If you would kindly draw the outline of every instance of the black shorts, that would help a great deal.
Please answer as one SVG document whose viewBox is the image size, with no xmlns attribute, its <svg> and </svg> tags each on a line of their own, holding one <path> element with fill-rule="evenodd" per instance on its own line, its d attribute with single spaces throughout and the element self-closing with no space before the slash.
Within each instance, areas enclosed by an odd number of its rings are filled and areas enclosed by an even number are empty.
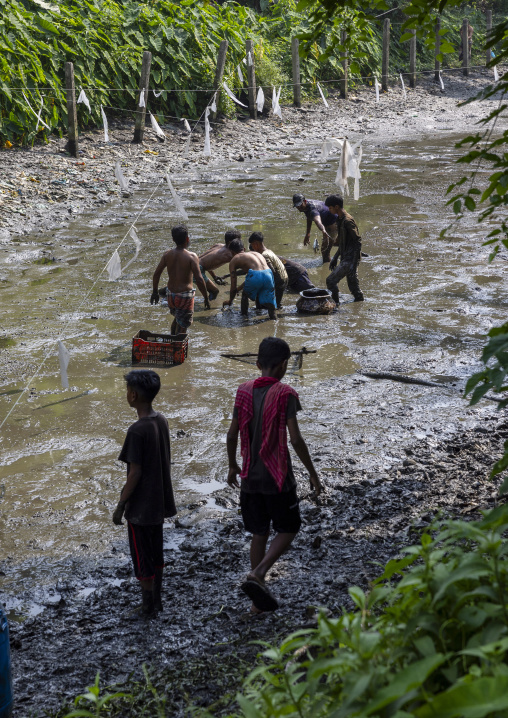
<svg viewBox="0 0 508 718">
<path fill-rule="evenodd" d="M 135 576 L 139 580 L 149 580 L 154 578 L 156 568 L 164 567 L 163 546 L 163 524 L 151 525 L 139 525 L 128 522 L 128 531 L 130 550 L 133 563 Z"/>
<path fill-rule="evenodd" d="M 287 492 L 276 494 L 249 493 L 241 491 L 240 496 L 240 504 L 245 530 L 256 535 L 266 535 L 269 531 L 271 522 L 276 533 L 298 533 L 301 523 L 299 508 L 299 502 L 295 487 Z"/>
</svg>

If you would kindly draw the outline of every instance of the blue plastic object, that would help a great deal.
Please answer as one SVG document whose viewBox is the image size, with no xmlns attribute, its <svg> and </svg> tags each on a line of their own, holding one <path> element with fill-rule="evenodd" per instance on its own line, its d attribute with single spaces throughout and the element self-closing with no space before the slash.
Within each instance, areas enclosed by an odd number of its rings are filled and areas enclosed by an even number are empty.
<svg viewBox="0 0 508 718">
<path fill-rule="evenodd" d="M 8 718 L 11 716 L 13 699 L 9 639 L 9 629 L 7 619 L 4 612 L 0 606 L 0 718 Z"/>
</svg>

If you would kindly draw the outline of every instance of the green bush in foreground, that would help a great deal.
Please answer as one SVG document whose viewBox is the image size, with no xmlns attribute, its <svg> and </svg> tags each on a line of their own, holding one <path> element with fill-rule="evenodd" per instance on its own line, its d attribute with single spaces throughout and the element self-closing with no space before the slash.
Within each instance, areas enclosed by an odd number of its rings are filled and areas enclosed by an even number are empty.
<svg viewBox="0 0 508 718">
<path fill-rule="evenodd" d="M 406 548 L 402 559 L 390 561 L 368 595 L 355 586 L 348 591 L 357 608 L 334 620 L 321 613 L 317 629 L 299 631 L 291 635 L 278 647 L 268 647 L 262 655 L 265 664 L 252 672 L 238 701 L 246 718 L 286 717 L 429 718 L 499 718 L 508 716 L 508 666 L 506 662 L 508 647 L 508 567 L 507 556 L 508 506 L 502 505 L 477 522 L 449 521 L 441 524 L 435 537 L 424 533 L 419 545 Z"/>
</svg>

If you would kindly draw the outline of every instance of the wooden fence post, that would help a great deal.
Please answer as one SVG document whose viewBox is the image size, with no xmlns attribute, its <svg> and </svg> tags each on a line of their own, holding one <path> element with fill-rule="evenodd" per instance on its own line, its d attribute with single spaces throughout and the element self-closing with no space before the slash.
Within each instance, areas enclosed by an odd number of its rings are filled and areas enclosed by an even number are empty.
<svg viewBox="0 0 508 718">
<path fill-rule="evenodd" d="M 74 157 L 78 157 L 78 129 L 75 92 L 73 62 L 65 62 L 65 80 L 68 123 L 68 142 L 66 148 L 69 153 Z"/>
<path fill-rule="evenodd" d="M 410 68 L 409 83 L 411 88 L 415 88 L 416 84 L 416 29 L 411 30 L 412 36 L 410 40 Z"/>
<path fill-rule="evenodd" d="M 383 26 L 383 39 L 382 62 L 382 90 L 387 92 L 388 88 L 389 64 L 390 29 L 390 20 L 387 18 L 385 18 Z"/>
<path fill-rule="evenodd" d="M 296 107 L 301 107 L 301 86 L 300 71 L 299 48 L 299 39 L 293 36 L 291 45 L 292 55 L 292 67 L 293 83 L 294 105 Z"/>
<path fill-rule="evenodd" d="M 488 40 L 490 33 L 492 29 L 492 9 L 486 9 L 486 40 Z M 491 61 L 492 57 L 492 50 L 490 47 L 486 52 L 486 66 Z"/>
<path fill-rule="evenodd" d="M 226 57 L 228 46 L 228 40 L 222 40 L 220 44 L 218 53 L 216 71 L 214 81 L 214 89 L 217 93 L 216 102 L 217 109 L 219 107 L 219 103 L 223 79 Z M 215 118 L 217 113 L 212 113 L 212 117 Z"/>
<path fill-rule="evenodd" d="M 343 78 L 340 82 L 340 97 L 347 100 L 348 98 L 348 65 L 347 52 L 345 51 L 341 53 L 343 70 Z M 341 44 L 345 45 L 347 39 L 347 35 L 346 31 L 342 30 L 341 33 Z"/>
<path fill-rule="evenodd" d="M 256 87 L 255 75 L 254 52 L 253 40 L 248 39 L 246 42 L 247 64 L 248 90 L 248 102 L 250 115 L 252 119 L 257 119 Z M 249 52 L 251 59 L 251 63 L 249 66 Z"/>
<path fill-rule="evenodd" d="M 146 107 L 148 103 L 148 94 L 150 78 L 150 73 L 152 54 L 148 51 L 144 51 L 143 56 L 139 92 L 136 96 L 136 112 L 135 127 L 133 143 L 142 143 L 143 139 L 145 125 L 146 111 Z M 144 95 L 145 107 L 139 107 L 140 92 L 144 90 Z"/>
<path fill-rule="evenodd" d="M 441 63 L 437 57 L 440 53 L 440 30 L 441 26 L 440 17 L 439 15 L 436 19 L 435 30 L 435 76 L 434 78 L 436 82 L 439 82 L 440 75 L 440 71 Z"/>
<path fill-rule="evenodd" d="M 464 18 L 462 26 L 462 59 L 463 75 L 468 77 L 469 73 L 469 23 L 468 18 Z"/>
</svg>

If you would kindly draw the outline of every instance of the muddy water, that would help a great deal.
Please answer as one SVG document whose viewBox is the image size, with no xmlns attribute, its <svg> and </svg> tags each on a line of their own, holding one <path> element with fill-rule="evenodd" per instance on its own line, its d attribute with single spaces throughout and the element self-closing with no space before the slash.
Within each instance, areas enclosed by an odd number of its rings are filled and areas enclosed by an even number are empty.
<svg viewBox="0 0 508 718">
<path fill-rule="evenodd" d="M 305 346 L 318 352 L 305 358 L 302 370 L 292 367 L 290 381 L 300 391 L 305 408 L 300 421 L 308 439 L 326 444 L 328 431 L 315 418 L 324 409 L 321 388 L 330 377 L 350 375 L 358 369 L 400 371 L 445 383 L 439 418 L 455 425 L 462 409 L 455 395 L 477 361 L 483 337 L 491 323 L 505 318 L 506 254 L 489 267 L 481 241 L 489 229 L 470 220 L 452 229 L 447 240 L 439 239 L 439 232 L 452 218 L 443 201 L 444 188 L 459 175 L 452 138 L 428 137 L 419 142 L 403 142 L 393 145 L 365 145 L 360 200 L 345 202 L 363 231 L 365 258 L 359 272 L 366 303 L 352 303 L 344 282 L 343 304 L 334 316 L 314 318 L 302 317 L 295 312 L 296 295 L 287 295 L 277 323 L 252 310 L 248 322 L 239 315 L 238 300 L 233 312 L 219 310 L 228 288 L 223 288 L 211 311 L 204 311 L 198 297 L 188 359 L 183 366 L 159 370 L 164 385 L 156 405 L 169 419 L 172 435 L 174 481 L 182 511 L 192 521 L 224 512 L 212 495 L 223 484 L 226 472 L 225 438 L 236 385 L 256 375 L 255 367 L 220 357 L 221 352 L 253 352 L 262 338 L 272 333 L 287 340 L 294 349 Z M 4 417 L 47 350 L 62 334 L 72 354 L 69 370 L 70 390 L 60 389 L 57 356 L 53 352 L 1 431 L 0 483 L 7 489 L 0 505 L 0 539 L 4 556 L 25 567 L 4 587 L 14 588 L 54 580 L 60 561 L 84 555 L 100 555 L 121 535 L 109 518 L 124 478 L 124 468 L 116 459 L 127 427 L 135 418 L 125 401 L 123 376 L 129 363 L 131 338 L 140 328 L 169 333 L 170 318 L 166 306 L 150 307 L 151 273 L 169 242 L 169 227 L 178 221 L 168 192 L 162 187 L 136 224 L 142 247 L 139 257 L 118 283 L 100 279 L 84 305 L 75 311 L 153 188 L 149 188 L 99 215 L 84 217 L 56 233 L 4 246 L 0 253 L 0 286 L 3 310 L 0 355 L 4 369 L 0 393 L 0 418 Z M 199 254 L 233 225 L 245 233 L 262 229 L 268 246 L 307 265 L 313 283 L 323 287 L 327 272 L 311 249 L 303 247 L 305 221 L 291 206 L 290 197 L 296 190 L 318 199 L 333 191 L 338 158 L 332 155 L 325 166 L 315 161 L 316 147 L 257 163 L 236 163 L 218 168 L 191 169 L 174 180 L 187 207 L 193 247 Z M 369 400 L 361 403 L 352 403 L 342 422 L 344 428 L 367 444 L 376 427 L 369 417 Z M 134 248 L 128 239 L 120 251 L 123 265 L 132 257 Z"/>
</svg>

